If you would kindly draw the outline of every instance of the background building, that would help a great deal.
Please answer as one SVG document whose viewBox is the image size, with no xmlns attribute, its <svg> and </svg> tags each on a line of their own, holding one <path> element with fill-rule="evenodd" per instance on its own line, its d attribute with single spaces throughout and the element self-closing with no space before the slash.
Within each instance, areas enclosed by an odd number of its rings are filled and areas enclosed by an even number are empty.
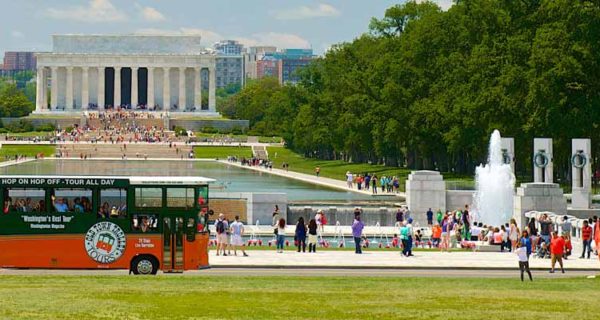
<svg viewBox="0 0 600 320">
<path fill-rule="evenodd" d="M 21 52 L 9 51 L 4 54 L 2 70 L 12 71 L 19 70 L 17 71 L 28 70 L 32 71 L 36 70 L 36 58 L 34 52 Z"/>
<path fill-rule="evenodd" d="M 216 88 L 223 88 L 233 84 L 239 84 L 241 88 L 244 84 L 245 80 L 244 48 L 243 45 L 236 41 L 232 40 L 225 40 L 215 43 L 214 48 L 217 55 L 216 60 Z"/>
<path fill-rule="evenodd" d="M 261 60 L 256 62 L 256 70 L 257 78 L 270 77 L 278 77 L 280 84 L 289 83 L 296 84 L 299 80 L 298 70 L 309 65 L 316 56 L 313 53 L 313 49 L 285 49 L 281 51 L 269 53 L 265 53 Z"/>
<path fill-rule="evenodd" d="M 263 59 L 266 54 L 274 54 L 278 49 L 274 46 L 255 46 L 253 47 L 249 47 L 247 51 L 244 55 L 245 67 L 246 71 L 245 78 L 248 79 L 258 79 L 258 62 Z"/>
</svg>

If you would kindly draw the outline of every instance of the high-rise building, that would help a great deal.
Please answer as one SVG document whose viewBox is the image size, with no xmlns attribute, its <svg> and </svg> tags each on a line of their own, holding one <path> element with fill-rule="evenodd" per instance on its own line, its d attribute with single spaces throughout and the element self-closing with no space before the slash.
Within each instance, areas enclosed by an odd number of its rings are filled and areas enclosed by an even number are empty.
<svg viewBox="0 0 600 320">
<path fill-rule="evenodd" d="M 276 76 L 281 84 L 288 83 L 296 84 L 299 80 L 298 70 L 309 65 L 315 57 L 313 53 L 312 49 L 285 49 L 281 51 L 273 53 L 266 53 L 262 59 L 257 62 L 257 78 L 261 78 L 267 76 Z"/>
<path fill-rule="evenodd" d="M 21 52 L 7 51 L 4 55 L 3 66 L 3 70 L 12 70 L 10 71 L 19 70 L 36 70 L 36 58 L 34 52 Z"/>
<path fill-rule="evenodd" d="M 245 81 L 244 73 L 245 75 L 245 63 L 243 53 L 244 49 L 243 45 L 236 41 L 232 40 L 225 40 L 215 43 L 214 48 L 217 54 L 216 63 L 216 88 L 222 88 L 232 84 L 238 84 L 242 87 Z"/>
<path fill-rule="evenodd" d="M 246 79 L 255 79 L 259 78 L 257 73 L 258 63 L 267 54 L 271 54 L 276 52 L 277 48 L 273 46 L 252 46 L 254 47 L 249 47 L 247 51 L 244 55 L 246 73 L 245 75 Z"/>
<path fill-rule="evenodd" d="M 238 41 L 232 40 L 223 40 L 214 44 L 214 48 L 218 55 L 232 55 L 237 56 L 242 55 L 243 49 L 244 49 L 243 44 L 239 43 Z"/>
</svg>

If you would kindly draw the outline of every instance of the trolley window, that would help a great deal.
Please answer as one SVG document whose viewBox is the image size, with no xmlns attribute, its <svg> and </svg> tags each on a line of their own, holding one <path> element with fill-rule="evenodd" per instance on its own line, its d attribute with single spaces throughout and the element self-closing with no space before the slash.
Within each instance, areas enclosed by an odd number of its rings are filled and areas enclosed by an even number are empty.
<svg viewBox="0 0 600 320">
<path fill-rule="evenodd" d="M 139 187 L 135 189 L 135 206 L 138 208 L 158 208 L 162 207 L 162 188 L 153 188 Z"/>
<path fill-rule="evenodd" d="M 51 204 L 54 212 L 65 212 L 88 213 L 92 212 L 92 189 L 72 189 L 62 188 L 60 189 L 54 189 L 51 198 L 52 203 Z"/>
<path fill-rule="evenodd" d="M 194 188 L 167 188 L 167 207 L 174 208 L 184 208 L 188 209 L 194 207 Z"/>
<path fill-rule="evenodd" d="M 41 213 L 46 212 L 45 198 L 46 192 L 44 189 L 34 188 L 11 188 L 9 189 L 5 189 L 4 194 L 4 212 L 37 212 Z"/>
</svg>

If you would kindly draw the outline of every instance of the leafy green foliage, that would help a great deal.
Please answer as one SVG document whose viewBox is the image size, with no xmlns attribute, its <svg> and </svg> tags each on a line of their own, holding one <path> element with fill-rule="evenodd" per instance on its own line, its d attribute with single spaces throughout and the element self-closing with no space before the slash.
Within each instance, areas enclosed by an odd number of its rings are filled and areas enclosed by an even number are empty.
<svg viewBox="0 0 600 320">
<path fill-rule="evenodd" d="M 600 60 L 600 7 L 595 0 L 547 0 L 525 1 L 493 0 L 456 1 L 448 11 L 442 11 L 434 3 L 409 1 L 389 8 L 382 19 L 372 18 L 368 32 L 351 42 L 338 44 L 302 71 L 299 86 L 279 86 L 273 79 L 264 79 L 250 84 L 225 102 L 222 111 L 228 117 L 250 119 L 251 130 L 264 135 L 276 134 L 284 138 L 288 147 L 309 157 L 456 172 L 472 173 L 475 166 L 486 160 L 488 135 L 496 128 L 506 137 L 515 137 L 517 169 L 521 175 L 530 174 L 533 137 L 554 137 L 555 173 L 567 178 L 569 170 L 570 138 L 591 137 L 595 157 L 600 156 Z"/>
<path fill-rule="evenodd" d="M 26 96 L 23 91 L 19 90 L 15 84 L 9 83 L 4 83 L 0 88 L 0 117 L 21 117 L 27 115 L 33 111 L 34 105 Z"/>
</svg>

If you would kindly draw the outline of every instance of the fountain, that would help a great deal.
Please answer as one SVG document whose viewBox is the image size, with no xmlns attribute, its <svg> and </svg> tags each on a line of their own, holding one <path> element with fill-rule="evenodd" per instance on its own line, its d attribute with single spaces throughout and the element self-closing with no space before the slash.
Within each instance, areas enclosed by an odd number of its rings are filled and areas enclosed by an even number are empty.
<svg viewBox="0 0 600 320">
<path fill-rule="evenodd" d="M 494 130 L 490 138 L 488 154 L 488 161 L 487 165 L 479 165 L 476 169 L 476 191 L 474 195 L 473 215 L 472 221 L 481 222 L 488 225 L 499 226 L 509 221 L 513 214 L 513 207 L 515 180 L 510 164 L 505 163 L 503 153 L 501 146 L 501 136 L 498 130 Z"/>
</svg>

